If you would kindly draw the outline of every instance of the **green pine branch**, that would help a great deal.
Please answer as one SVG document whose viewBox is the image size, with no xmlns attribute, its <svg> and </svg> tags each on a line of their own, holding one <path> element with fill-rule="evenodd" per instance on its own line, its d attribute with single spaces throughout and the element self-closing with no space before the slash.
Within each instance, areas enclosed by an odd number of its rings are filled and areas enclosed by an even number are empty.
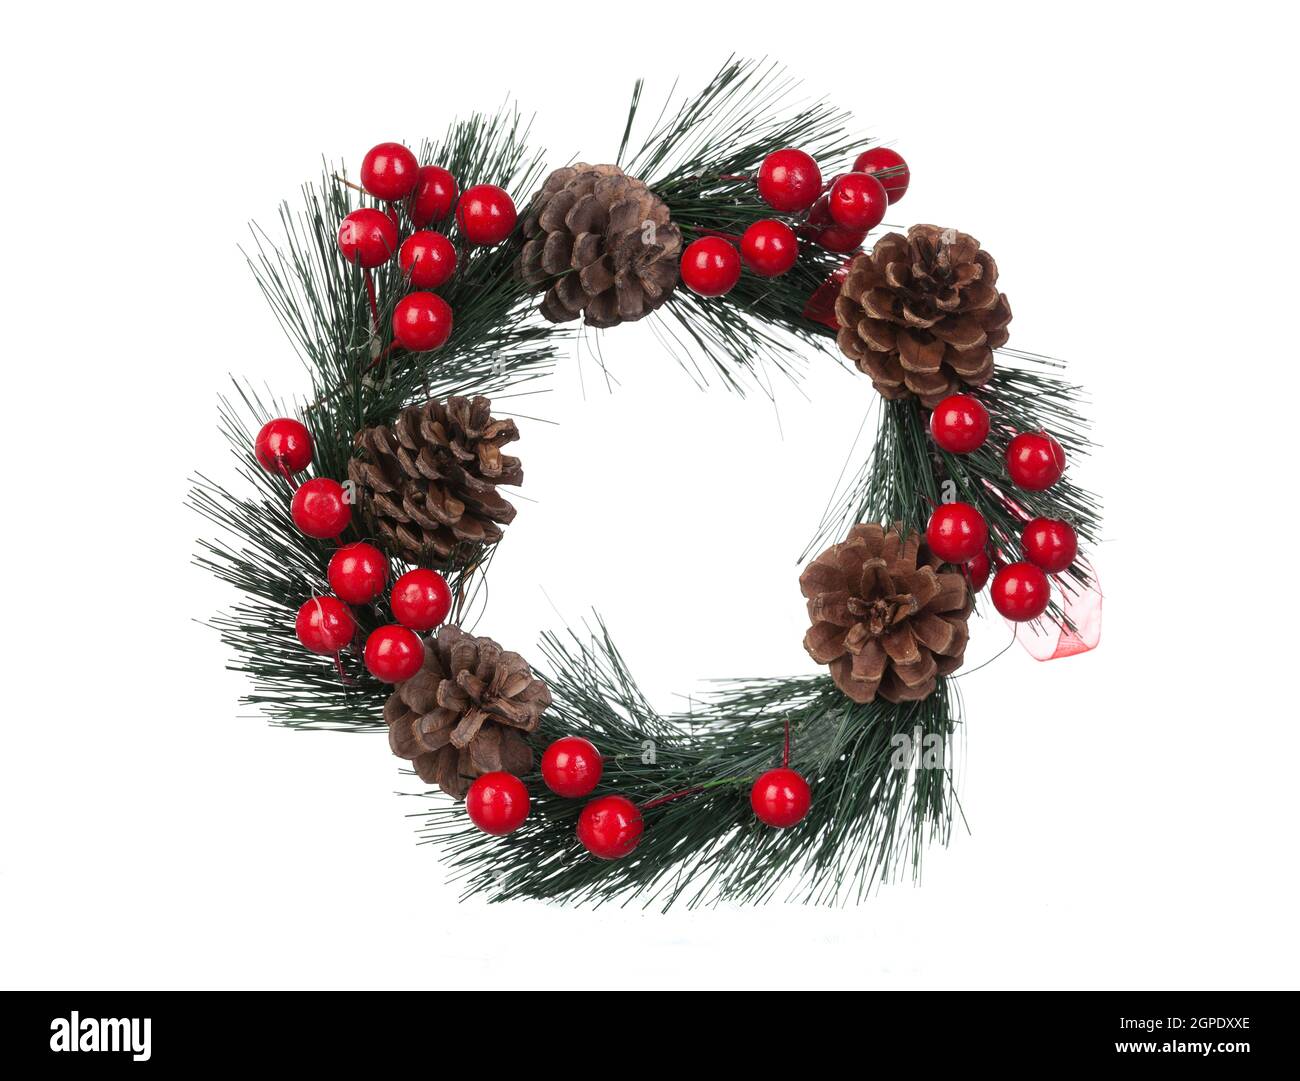
<svg viewBox="0 0 1300 1081">
<path fill-rule="evenodd" d="M 991 550 L 1004 563 L 1020 559 L 1020 535 L 1026 519 L 1040 516 L 1068 521 L 1079 535 L 1081 558 L 1056 580 L 1065 593 L 1080 593 L 1093 584 L 1083 551 L 1101 541 L 1101 498 L 1076 483 L 1068 472 L 1048 490 L 1034 493 L 1013 486 L 1006 469 L 1005 456 L 1010 439 L 1019 432 L 1046 431 L 1060 442 L 1067 455 L 1067 465 L 1088 455 L 1094 447 L 1081 409 L 1087 397 L 1083 388 L 1062 378 L 1063 363 L 1039 356 L 1006 349 L 998 351 L 994 375 L 987 386 L 972 392 L 989 411 L 991 431 L 984 445 L 969 455 L 953 455 L 937 447 L 929 433 L 929 413 L 913 398 L 880 402 L 875 442 L 867 461 L 834 500 L 800 559 L 844 537 L 852 523 L 901 521 L 909 531 L 923 532 L 935 507 L 946 500 L 968 502 L 982 513 L 989 527 Z M 1066 627 L 1064 607 L 1054 598 L 1046 618 Z"/>
<path fill-rule="evenodd" d="M 764 158 L 774 151 L 794 145 L 814 156 L 829 178 L 847 167 L 870 142 L 851 130 L 852 115 L 824 101 L 801 98 L 801 83 L 775 63 L 732 58 L 697 95 L 675 102 L 671 93 L 646 133 L 642 146 L 628 157 L 627 145 L 641 117 L 642 82 L 635 85 L 619 164 L 643 181 L 666 203 L 687 244 L 703 235 L 719 235 L 737 242 L 752 223 L 779 215 L 758 196 L 756 178 Z M 742 393 L 751 382 L 767 389 L 766 368 L 793 380 L 804 372 L 809 346 L 821 351 L 826 344 L 826 329 L 803 315 L 808 300 L 846 258 L 804 242 L 797 265 L 787 274 L 769 279 L 746 273 L 726 298 L 700 298 L 680 284 L 666 306 L 653 316 L 662 342 L 684 366 L 705 376 L 694 358 L 702 357 L 729 389 Z"/>
<path fill-rule="evenodd" d="M 535 738 L 538 748 L 563 735 L 580 734 L 596 743 L 606 758 L 604 776 L 592 797 L 619 793 L 640 805 L 678 793 L 686 794 L 644 811 L 645 831 L 634 854 L 610 863 L 591 856 L 575 841 L 576 819 L 586 800 L 567 800 L 548 792 L 537 772 L 525 778 L 534 804 L 522 828 L 505 838 L 488 837 L 470 825 L 460 805 L 443 802 L 431 811 L 423 836 L 436 845 L 467 896 L 482 894 L 493 900 L 533 898 L 582 903 L 628 902 L 659 906 L 764 901 L 777 896 L 825 904 L 864 896 L 876 883 L 920 870 L 923 849 L 929 840 L 947 841 L 956 807 L 952 760 L 960 704 L 954 684 L 942 679 L 938 691 L 919 704 L 851 703 L 826 676 L 737 681 L 688 713 L 662 717 L 641 694 L 602 623 L 587 639 L 573 632 L 544 637 L 545 677 L 555 700 Z M 814 792 L 811 810 L 803 823 L 783 831 L 757 821 L 748 801 L 751 786 L 760 773 L 781 764 L 787 722 L 794 743 L 790 764 L 808 779 Z M 904 748 L 928 751 L 932 759 L 913 770 Z"/>
<path fill-rule="evenodd" d="M 452 223 L 440 223 L 457 246 L 458 271 L 441 293 L 453 308 L 455 324 L 450 342 L 436 353 L 391 353 L 391 308 L 406 290 L 395 260 L 373 272 L 381 319 L 374 322 L 362 269 L 344 262 L 336 246 L 340 220 L 365 201 L 328 168 L 318 184 L 303 187 L 303 211 L 281 207 L 279 239 L 255 226 L 248 260 L 260 288 L 307 371 L 310 391 L 302 404 L 263 398 L 242 382 L 220 404 L 220 420 L 240 483 L 227 485 L 203 474 L 196 476 L 188 502 L 217 529 L 200 543 L 194 562 L 239 591 L 237 603 L 210 621 L 231 652 L 230 668 L 246 673 L 253 687 L 244 699 L 278 724 L 312 728 L 372 728 L 382 726 L 382 707 L 389 689 L 366 672 L 358 651 L 370 630 L 393 621 L 386 597 L 352 609 L 360 627 L 357 640 L 341 657 L 342 676 L 331 659 L 305 651 L 294 633 L 295 612 L 311 596 L 330 592 L 325 575 L 333 544 L 308 538 L 295 528 L 288 511 L 293 489 L 287 480 L 262 470 L 251 453 L 258 428 L 275 415 L 298 416 L 313 434 L 314 456 L 309 475 L 345 479 L 355 434 L 366 425 L 391 421 L 400 408 L 415 401 L 458 394 L 520 393 L 550 371 L 563 335 L 533 316 L 534 300 L 511 273 L 516 250 L 509 244 L 487 249 L 465 246 Z M 453 124 L 442 141 L 424 145 L 421 157 L 448 165 L 458 177 L 525 190 L 540 178 L 541 157 L 526 148 L 527 127 L 513 109 Z M 451 618 L 468 623 L 480 604 L 491 550 L 467 546 L 442 568 L 457 601 Z M 340 543 L 367 539 L 364 522 L 356 515 Z M 394 559 L 389 581 L 407 568 Z"/>
</svg>

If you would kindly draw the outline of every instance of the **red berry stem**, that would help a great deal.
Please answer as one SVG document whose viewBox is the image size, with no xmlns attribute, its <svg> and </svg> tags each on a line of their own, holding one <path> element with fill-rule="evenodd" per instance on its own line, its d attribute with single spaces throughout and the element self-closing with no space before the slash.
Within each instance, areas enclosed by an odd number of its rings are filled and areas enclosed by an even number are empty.
<svg viewBox="0 0 1300 1081">
<path fill-rule="evenodd" d="M 642 810 L 649 810 L 680 798 L 698 793 L 704 791 L 707 786 L 701 785 L 663 796 L 655 798 L 640 805 Z"/>
<path fill-rule="evenodd" d="M 755 777 L 731 777 L 712 780 L 693 787 L 652 799 L 639 805 L 641 810 L 649 810 L 662 805 L 684 797 L 731 785 L 745 785 L 754 783 Z"/>
<path fill-rule="evenodd" d="M 333 655 L 334 664 L 341 682 L 346 686 L 354 686 L 355 682 L 346 672 L 343 666 L 341 658 L 341 651 L 336 651 Z"/>
<path fill-rule="evenodd" d="M 276 461 L 279 473 L 288 481 L 292 491 L 296 491 L 299 486 L 299 482 L 296 477 L 288 468 L 283 454 L 276 454 Z"/>
<path fill-rule="evenodd" d="M 393 341 L 373 359 L 366 368 L 366 372 L 369 372 L 389 358 L 394 352 L 403 348 L 400 343 Z"/>
</svg>

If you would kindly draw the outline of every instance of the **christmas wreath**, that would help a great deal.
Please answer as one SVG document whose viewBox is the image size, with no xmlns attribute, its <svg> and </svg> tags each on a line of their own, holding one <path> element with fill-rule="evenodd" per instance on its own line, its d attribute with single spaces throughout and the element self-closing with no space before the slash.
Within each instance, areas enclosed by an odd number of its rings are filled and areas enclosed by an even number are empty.
<svg viewBox="0 0 1300 1081">
<path fill-rule="evenodd" d="M 1079 547 L 1098 540 L 1099 501 L 1066 476 L 1066 463 L 1090 449 L 1078 388 L 1062 380 L 1059 363 L 1006 349 L 1012 313 L 992 257 L 971 234 L 926 224 L 868 239 L 910 184 L 905 159 L 849 133 L 849 115 L 823 102 L 787 105 L 794 83 L 774 66 L 733 60 L 695 97 L 666 105 L 638 148 L 640 82 L 613 162 L 544 168 L 516 111 L 470 117 L 418 152 L 387 142 L 366 153 L 356 184 L 341 169 L 304 188 L 305 212 L 282 209 L 279 240 L 256 228 L 248 260 L 262 290 L 311 375 L 309 394 L 292 408 L 242 384 L 222 405 L 222 422 L 247 487 L 239 494 L 200 474 L 190 501 L 221 533 L 202 542 L 197 561 L 243 594 L 214 624 L 254 687 L 246 699 L 282 726 L 387 730 L 392 751 L 441 794 L 426 829 L 469 894 L 573 900 L 766 900 L 785 882 L 805 899 L 836 900 L 919 862 L 925 841 L 948 837 L 956 808 L 949 746 L 960 722 L 957 686 L 974 610 L 983 590 L 1003 618 L 1047 630 L 1055 655 L 1096 644 L 1096 589 Z M 599 331 L 647 318 L 737 390 L 765 364 L 793 373 L 804 350 L 845 357 L 864 375 L 863 409 L 879 408 L 875 446 L 816 531 L 798 582 L 809 611 L 804 646 L 824 674 L 733 682 L 685 718 L 657 713 L 639 691 L 606 629 L 545 635 L 537 651 L 516 652 L 477 632 L 484 579 L 516 511 L 506 491 L 524 482 L 516 421 L 493 411 L 493 396 L 545 375 L 576 324 Z"/>
</svg>

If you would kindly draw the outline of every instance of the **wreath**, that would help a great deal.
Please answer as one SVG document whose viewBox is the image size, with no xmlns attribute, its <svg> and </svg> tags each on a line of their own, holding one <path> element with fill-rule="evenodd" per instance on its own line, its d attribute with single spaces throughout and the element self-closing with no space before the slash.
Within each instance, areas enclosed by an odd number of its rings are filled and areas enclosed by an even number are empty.
<svg viewBox="0 0 1300 1081">
<path fill-rule="evenodd" d="M 240 382 L 220 411 L 245 487 L 238 493 L 200 474 L 190 501 L 220 532 L 201 542 L 197 561 L 242 594 L 213 624 L 253 685 L 245 699 L 279 725 L 315 729 L 387 728 L 392 751 L 440 793 L 425 828 L 470 896 L 659 902 L 769 899 L 783 884 L 804 900 L 841 900 L 920 862 L 925 842 L 949 837 L 957 807 L 950 748 L 961 720 L 958 684 L 973 613 L 984 593 L 1001 616 L 1045 634 L 1056 656 L 1096 645 L 1098 592 L 1079 547 L 1098 540 L 1099 502 L 1064 472 L 1090 445 L 1077 387 L 1063 380 L 1059 362 L 1007 349 L 1011 311 L 993 257 L 967 232 L 923 224 L 870 237 L 910 184 L 903 157 L 850 134 L 850 116 L 825 102 L 795 103 L 795 82 L 775 66 L 732 60 L 695 96 L 667 103 L 642 139 L 639 81 L 614 162 L 545 168 L 516 109 L 470 117 L 418 151 L 387 142 L 365 154 L 358 181 L 328 167 L 298 213 L 282 207 L 278 240 L 255 226 L 247 261 L 311 378 L 305 399 L 281 403 Z M 506 491 L 524 482 L 517 421 L 494 410 L 493 399 L 543 377 L 572 337 L 649 318 L 672 355 L 708 368 L 737 392 L 771 367 L 797 378 L 804 353 L 839 356 L 865 375 L 863 405 L 878 412 L 874 446 L 815 531 L 798 584 L 809 611 L 804 646 L 823 674 L 730 682 L 687 717 L 658 713 L 642 695 L 605 627 L 544 635 L 536 654 L 511 651 L 479 631 L 487 572 L 516 512 Z"/>
</svg>

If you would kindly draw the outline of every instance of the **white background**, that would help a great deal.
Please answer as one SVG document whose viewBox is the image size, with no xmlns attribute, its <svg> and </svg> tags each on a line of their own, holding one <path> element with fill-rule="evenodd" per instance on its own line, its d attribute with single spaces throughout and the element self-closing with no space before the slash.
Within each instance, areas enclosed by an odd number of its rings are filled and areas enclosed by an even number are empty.
<svg viewBox="0 0 1300 1081">
<path fill-rule="evenodd" d="M 1273 5 L 951 5 L 510 5 L 473 5 L 31 5 L 9 12 L 3 84 L 6 510 L 1 575 L 8 601 L 0 750 L 0 984 L 23 987 L 583 987 L 1285 986 L 1297 984 L 1294 659 L 1296 281 L 1293 29 Z M 452 117 L 516 96 L 555 160 L 613 158 L 633 76 L 649 77 L 648 99 L 701 84 L 732 51 L 778 57 L 909 159 L 914 180 L 888 223 L 934 222 L 971 231 L 996 255 L 1015 313 L 1011 345 L 1064 357 L 1091 389 L 1102 452 L 1076 474 L 1106 496 L 1106 544 L 1096 555 L 1109 603 L 1102 647 L 1086 657 L 1040 665 L 1018 648 L 964 681 L 968 715 L 961 799 L 972 831 L 927 854 L 923 885 L 894 885 L 862 905 L 831 911 L 791 905 L 669 913 L 459 903 L 430 848 L 415 846 L 416 811 L 382 736 L 286 732 L 244 715 L 216 635 L 197 624 L 231 597 L 188 563 L 203 523 L 181 505 L 192 470 L 230 475 L 215 410 L 232 372 L 292 395 L 306 382 L 235 247 L 329 157 L 356 165 L 373 142 L 438 134 Z M 777 384 L 773 400 L 699 391 L 638 326 L 605 337 L 612 393 L 588 357 L 566 356 L 548 393 L 518 407 L 562 424 L 523 424 L 528 498 L 493 567 L 491 608 L 480 627 L 526 653 L 539 632 L 599 609 L 659 706 L 715 677 L 808 672 L 795 559 L 819 517 L 873 394 L 865 380 L 816 355 L 801 389 Z M 986 619 L 971 657 L 990 656 L 1007 643 L 1006 625 Z"/>
</svg>

